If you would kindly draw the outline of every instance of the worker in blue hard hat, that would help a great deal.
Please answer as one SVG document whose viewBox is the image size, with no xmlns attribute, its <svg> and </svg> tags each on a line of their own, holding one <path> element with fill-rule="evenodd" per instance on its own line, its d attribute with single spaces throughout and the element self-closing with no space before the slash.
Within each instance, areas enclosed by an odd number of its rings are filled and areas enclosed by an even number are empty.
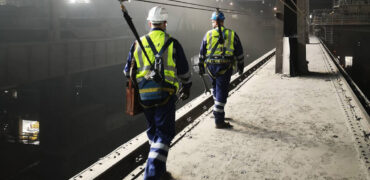
<svg viewBox="0 0 370 180">
<path fill-rule="evenodd" d="M 150 32 L 146 35 L 141 37 L 141 41 L 147 54 L 149 59 L 148 60 L 143 51 L 136 41 L 131 47 L 124 72 L 128 76 L 133 76 L 136 80 L 139 91 L 140 100 L 141 104 L 144 108 L 144 113 L 146 117 L 148 125 L 147 134 L 150 144 L 150 149 L 144 175 L 144 180 L 156 180 L 169 177 L 166 171 L 166 162 L 170 144 L 175 135 L 175 112 L 176 110 L 175 103 L 177 99 L 176 94 L 182 86 L 180 99 L 184 100 L 188 98 L 192 84 L 188 63 L 183 49 L 178 41 L 166 33 L 168 14 L 165 8 L 157 6 L 150 10 L 147 19 L 151 28 Z M 159 65 L 157 70 L 156 65 Z"/>
<path fill-rule="evenodd" d="M 238 35 L 232 30 L 224 27 L 224 23 L 225 17 L 223 13 L 218 11 L 212 13 L 211 19 L 213 28 L 206 33 L 203 39 L 200 50 L 199 60 L 199 73 L 202 77 L 206 72 L 210 75 L 212 81 L 213 89 L 214 105 L 213 112 L 215 119 L 216 128 L 232 128 L 232 126 L 229 122 L 225 122 L 225 115 L 224 108 L 226 104 L 228 95 L 228 89 L 234 65 L 236 65 L 240 76 L 243 72 L 244 66 L 244 60 L 243 49 Z M 221 31 L 222 36 L 219 35 Z"/>
<path fill-rule="evenodd" d="M 216 11 L 212 13 L 211 21 L 212 20 L 217 22 L 218 19 L 223 22 L 225 19 L 224 13 L 222 12 L 218 12 Z"/>
</svg>

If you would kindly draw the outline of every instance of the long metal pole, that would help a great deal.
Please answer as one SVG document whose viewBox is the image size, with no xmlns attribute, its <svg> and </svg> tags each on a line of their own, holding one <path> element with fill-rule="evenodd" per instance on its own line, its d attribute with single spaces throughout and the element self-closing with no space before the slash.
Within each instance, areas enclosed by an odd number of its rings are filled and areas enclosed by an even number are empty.
<svg viewBox="0 0 370 180">
<path fill-rule="evenodd" d="M 119 1 L 121 5 L 121 9 L 123 13 L 123 15 L 126 21 L 134 35 L 139 45 L 143 51 L 151 67 L 151 68 L 155 68 L 154 67 L 151 62 L 144 47 L 142 43 L 135 27 L 132 21 L 132 19 L 129 15 L 127 10 L 124 5 L 123 2 L 127 0 L 119 0 Z"/>
<path fill-rule="evenodd" d="M 205 94 L 210 93 L 211 93 L 209 88 L 208 87 L 204 78 L 204 75 L 201 75 L 201 78 L 205 87 L 205 93 L 204 91 Z"/>
<path fill-rule="evenodd" d="M 219 19 L 220 13 L 219 8 L 217 8 L 217 21 L 218 27 L 219 37 L 218 42 L 219 40 L 219 44 L 224 44 L 224 37 L 223 36 L 221 27 L 220 22 L 220 17 Z"/>
</svg>

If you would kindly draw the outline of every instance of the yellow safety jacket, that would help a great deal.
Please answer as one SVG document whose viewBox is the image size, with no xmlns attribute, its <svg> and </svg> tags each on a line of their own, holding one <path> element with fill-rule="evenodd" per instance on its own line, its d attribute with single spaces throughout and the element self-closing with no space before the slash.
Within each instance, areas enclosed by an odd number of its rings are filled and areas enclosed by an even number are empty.
<svg viewBox="0 0 370 180">
<path fill-rule="evenodd" d="M 234 49 L 235 51 L 234 45 L 235 33 L 233 30 L 222 27 L 221 26 L 221 30 L 224 38 L 224 44 L 220 44 L 219 41 L 219 33 L 218 28 L 215 28 L 207 32 L 207 47 L 206 45 L 207 51 L 206 56 L 205 67 L 207 70 L 209 75 L 213 78 L 218 75 L 221 75 L 225 73 L 231 68 L 233 67 L 234 61 Z M 210 72 L 208 68 L 207 69 L 207 64 L 228 64 L 228 66 L 214 74 Z"/>
<path fill-rule="evenodd" d="M 235 33 L 233 30 L 222 27 L 221 26 L 221 30 L 223 33 L 224 40 L 224 44 L 220 44 L 218 43 L 219 35 L 218 28 L 215 28 L 207 32 L 207 51 L 206 55 L 207 57 L 207 61 L 215 61 L 212 63 L 231 63 L 228 60 L 232 59 L 234 55 L 234 39 Z M 214 48 L 216 48 L 213 54 L 211 54 Z"/>
<path fill-rule="evenodd" d="M 136 64 L 137 69 L 136 74 L 136 80 L 138 85 L 140 97 L 141 101 L 166 99 L 173 94 L 179 89 L 179 85 L 176 74 L 176 64 L 173 58 L 174 49 L 173 46 L 173 41 L 164 52 L 162 56 L 163 71 L 161 72 L 164 79 L 162 83 L 158 83 L 151 80 L 145 79 L 145 75 L 150 72 L 151 68 L 150 61 L 153 66 L 155 62 L 155 55 L 150 46 L 145 36 L 142 36 L 141 40 L 149 58 L 149 60 L 146 57 L 140 46 L 136 45 L 134 56 Z M 160 30 L 152 30 L 148 35 L 152 41 L 158 53 L 160 52 L 165 43 L 171 36 Z"/>
</svg>

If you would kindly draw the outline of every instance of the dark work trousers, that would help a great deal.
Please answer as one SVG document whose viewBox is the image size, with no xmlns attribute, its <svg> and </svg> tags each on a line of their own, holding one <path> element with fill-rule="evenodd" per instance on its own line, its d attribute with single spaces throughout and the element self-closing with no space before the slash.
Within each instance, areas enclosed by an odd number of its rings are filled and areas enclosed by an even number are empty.
<svg viewBox="0 0 370 180">
<path fill-rule="evenodd" d="M 175 114 L 176 110 L 175 106 L 176 96 L 172 96 L 167 104 L 154 108 L 144 109 L 144 113 L 146 117 L 148 125 L 147 134 L 151 145 L 150 149 L 145 170 L 144 179 L 147 180 L 156 180 L 160 178 L 166 171 L 166 161 L 170 144 L 175 135 Z"/>
<path fill-rule="evenodd" d="M 226 104 L 229 90 L 230 79 L 232 74 L 232 68 L 231 68 L 223 74 L 221 75 L 217 75 L 218 72 L 226 67 L 228 67 L 223 64 L 221 65 L 207 65 L 209 72 L 216 78 L 211 78 L 213 87 L 213 92 L 214 104 L 213 113 L 215 117 L 215 122 L 216 124 L 223 123 L 225 119 L 225 115 L 224 108 Z"/>
</svg>

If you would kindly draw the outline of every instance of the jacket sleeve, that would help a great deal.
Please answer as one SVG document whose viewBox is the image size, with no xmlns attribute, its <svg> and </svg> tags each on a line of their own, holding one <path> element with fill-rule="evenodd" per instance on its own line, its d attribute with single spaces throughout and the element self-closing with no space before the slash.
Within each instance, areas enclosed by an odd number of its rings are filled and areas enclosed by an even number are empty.
<svg viewBox="0 0 370 180">
<path fill-rule="evenodd" d="M 186 88 L 190 88 L 192 84 L 191 77 L 191 75 L 188 62 L 185 55 L 184 51 L 180 43 L 175 39 L 174 40 L 174 58 L 176 63 L 177 71 L 177 75 L 181 82 L 183 87 Z"/>
<path fill-rule="evenodd" d="M 244 66 L 244 55 L 243 48 L 241 44 L 241 42 L 239 36 L 235 33 L 234 45 L 235 49 L 234 51 L 234 55 L 237 61 L 238 67 L 242 66 L 243 68 Z"/>
<path fill-rule="evenodd" d="M 126 64 L 123 72 L 126 77 L 130 77 L 130 69 L 133 58 L 134 60 L 133 56 L 134 58 L 135 45 L 136 43 L 134 42 L 131 47 L 128 55 Z"/>
</svg>

